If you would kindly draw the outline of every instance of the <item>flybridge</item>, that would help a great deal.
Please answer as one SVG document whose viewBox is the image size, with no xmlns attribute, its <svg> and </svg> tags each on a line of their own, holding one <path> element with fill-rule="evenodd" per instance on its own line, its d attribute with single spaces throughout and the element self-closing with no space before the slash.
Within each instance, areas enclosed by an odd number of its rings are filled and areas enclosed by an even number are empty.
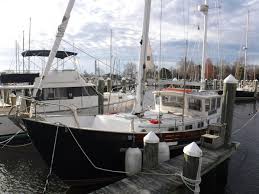
<svg viewBox="0 0 259 194">
<path fill-rule="evenodd" d="M 37 56 L 38 57 L 49 57 L 50 51 L 51 50 L 27 50 L 21 53 L 23 57 Z M 54 57 L 61 59 L 63 59 L 70 56 L 75 56 L 78 54 L 74 52 L 64 51 L 57 51 L 56 56 Z"/>
</svg>

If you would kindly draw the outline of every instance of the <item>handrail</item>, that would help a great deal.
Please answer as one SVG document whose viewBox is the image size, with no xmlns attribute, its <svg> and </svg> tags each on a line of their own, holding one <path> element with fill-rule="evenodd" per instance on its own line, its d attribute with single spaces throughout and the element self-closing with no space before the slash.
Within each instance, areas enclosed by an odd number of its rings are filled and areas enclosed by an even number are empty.
<svg viewBox="0 0 259 194">
<path fill-rule="evenodd" d="M 78 127 L 80 127 L 78 117 L 77 111 L 77 107 L 73 106 L 73 105 L 71 106 L 60 104 L 48 102 L 41 102 L 37 100 L 34 99 L 34 98 L 26 96 L 19 96 L 20 99 L 25 99 L 23 100 L 32 101 L 30 102 L 35 104 L 35 106 L 38 105 L 46 105 L 46 104 L 58 106 L 62 106 L 69 109 L 73 114 L 74 119 L 77 126 Z M 10 115 L 11 111 L 10 110 L 8 114 Z M 13 110 L 12 108 L 11 110 Z M 35 113 L 36 115 L 36 112 Z"/>
</svg>

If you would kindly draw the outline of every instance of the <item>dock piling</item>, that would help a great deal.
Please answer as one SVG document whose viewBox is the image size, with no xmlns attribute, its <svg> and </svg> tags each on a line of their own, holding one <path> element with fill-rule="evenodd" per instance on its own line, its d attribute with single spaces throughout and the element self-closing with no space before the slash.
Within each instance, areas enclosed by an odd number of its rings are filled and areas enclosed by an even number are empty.
<svg viewBox="0 0 259 194">
<path fill-rule="evenodd" d="M 153 169 L 157 167 L 158 165 L 158 151 L 159 139 L 156 134 L 152 131 L 151 131 L 143 138 L 144 144 L 143 161 L 143 168 L 146 169 Z"/>
<path fill-rule="evenodd" d="M 232 124 L 233 116 L 233 110 L 235 99 L 236 94 L 236 90 L 238 82 L 233 75 L 230 74 L 224 81 L 223 96 L 222 110 L 221 119 L 221 123 L 226 123 L 226 128 L 224 140 L 224 145 L 228 147 L 229 146 L 231 145 Z"/>
<path fill-rule="evenodd" d="M 122 91 L 124 93 L 126 93 L 126 79 L 123 77 L 121 81 Z"/>
<path fill-rule="evenodd" d="M 188 186 L 189 187 L 185 189 L 185 194 L 197 194 L 200 192 L 200 188 L 199 186 L 201 178 L 201 163 L 202 163 L 201 159 L 202 155 L 202 151 L 199 147 L 195 142 L 192 142 L 192 143 L 184 147 L 183 151 L 184 153 L 183 171 L 182 176 L 183 176 L 183 180 Z"/>
<path fill-rule="evenodd" d="M 97 85 L 98 97 L 98 114 L 103 114 L 104 110 L 104 105 L 103 107 L 104 103 L 104 96 L 103 98 L 104 90 L 104 84 L 105 86 L 104 80 L 103 78 L 99 78 L 98 81 Z"/>
<path fill-rule="evenodd" d="M 109 78 L 107 78 L 107 92 L 111 92 L 112 90 L 112 80 Z"/>
<path fill-rule="evenodd" d="M 256 99 L 257 95 L 257 90 L 258 84 L 258 80 L 254 80 L 254 96 Z"/>
</svg>

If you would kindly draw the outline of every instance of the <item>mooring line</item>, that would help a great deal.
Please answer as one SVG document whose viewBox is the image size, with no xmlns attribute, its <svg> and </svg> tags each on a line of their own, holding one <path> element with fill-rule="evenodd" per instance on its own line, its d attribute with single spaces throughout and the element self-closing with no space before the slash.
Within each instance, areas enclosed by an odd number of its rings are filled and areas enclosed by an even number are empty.
<svg viewBox="0 0 259 194">
<path fill-rule="evenodd" d="M 59 126 L 57 126 L 55 138 L 54 142 L 52 155 L 50 167 L 49 172 L 46 179 L 44 188 L 43 193 L 44 194 L 46 193 L 49 182 L 49 179 L 51 175 L 52 171 L 53 164 L 55 153 L 57 138 L 58 134 Z"/>
</svg>

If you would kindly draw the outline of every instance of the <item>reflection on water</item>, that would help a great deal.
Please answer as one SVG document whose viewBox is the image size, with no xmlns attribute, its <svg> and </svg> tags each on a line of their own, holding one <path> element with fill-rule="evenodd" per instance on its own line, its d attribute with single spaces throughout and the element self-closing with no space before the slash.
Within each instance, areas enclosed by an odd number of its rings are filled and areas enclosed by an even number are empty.
<svg viewBox="0 0 259 194">
<path fill-rule="evenodd" d="M 259 129 L 258 125 L 259 121 L 259 116 L 257 116 L 233 137 L 233 140 L 239 141 L 241 144 L 237 152 L 232 156 L 231 160 L 224 163 L 207 175 L 202 178 L 201 193 L 212 193 L 242 194 L 259 193 L 259 149 L 257 149 L 259 146 Z M 42 193 L 48 172 L 48 170 L 37 151 L 31 145 L 27 147 L 17 148 L 8 148 L 0 149 L 0 193 Z M 251 104 L 237 104 L 234 109 L 233 130 L 240 128 L 252 115 L 250 114 L 259 108 Z M 47 193 L 64 193 L 69 189 L 66 185 L 56 177 L 53 175 L 51 178 Z M 85 187 L 84 189 L 70 190 L 69 193 L 79 193 L 85 191 Z M 146 101 L 152 101 L 151 91 Z"/>
</svg>

